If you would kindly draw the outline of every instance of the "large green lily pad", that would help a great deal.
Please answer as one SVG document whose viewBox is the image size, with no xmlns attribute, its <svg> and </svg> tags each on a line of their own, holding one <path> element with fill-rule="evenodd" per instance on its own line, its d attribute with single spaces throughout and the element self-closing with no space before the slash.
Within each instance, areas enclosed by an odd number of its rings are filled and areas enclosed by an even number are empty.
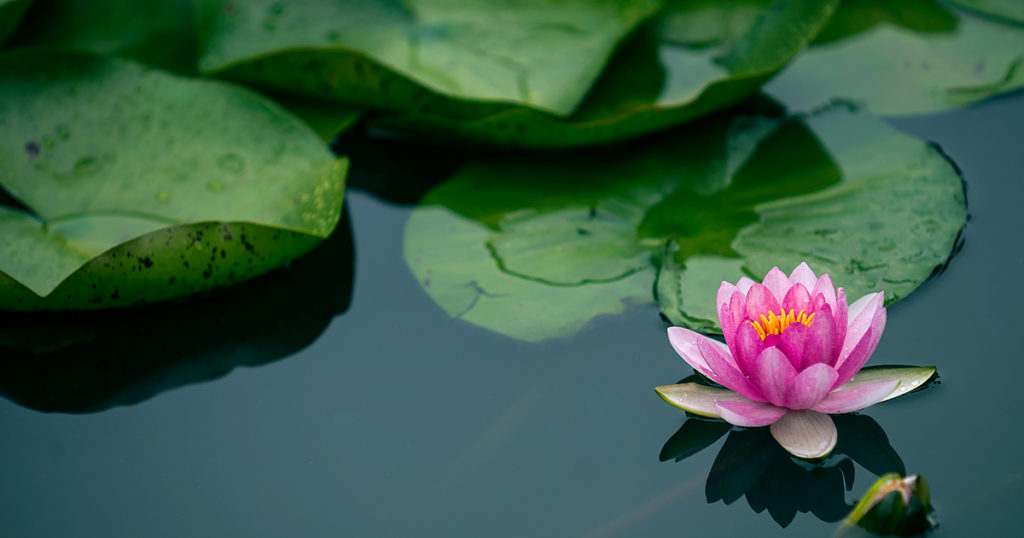
<svg viewBox="0 0 1024 538">
<path fill-rule="evenodd" d="M 4 43 L 13 32 L 18 25 L 22 17 L 32 2 L 32 0 L 0 0 L 0 46 Z"/>
<path fill-rule="evenodd" d="M 265 87 L 384 109 L 430 109 L 458 115 L 479 108 L 520 104 L 563 116 L 575 109 L 601 71 L 619 41 L 660 7 L 661 0 L 515 0 L 498 6 L 486 0 L 369 0 L 361 2 L 256 0 L 243 2 L 231 0 L 202 0 L 199 4 L 200 71 Z"/>
<path fill-rule="evenodd" d="M 949 8 L 930 0 L 891 2 L 887 0 L 848 0 L 842 3 L 815 43 L 764 88 L 769 94 L 794 110 L 810 110 L 837 98 L 863 102 L 872 112 L 888 115 L 922 114 L 959 107 L 1024 85 L 1024 70 L 1019 68 L 1024 59 L 1024 27 Z"/>
<path fill-rule="evenodd" d="M 15 310 L 103 308 L 164 300 L 238 282 L 266 272 L 311 249 L 332 231 L 340 217 L 346 161 L 334 158 L 311 130 L 272 102 L 245 89 L 218 82 L 182 78 L 126 61 L 79 53 L 26 51 L 0 55 L 0 186 L 23 207 L 0 205 L 0 309 Z"/>
<path fill-rule="evenodd" d="M 426 195 L 407 223 L 404 257 L 426 292 L 449 314 L 514 338 L 532 341 L 573 334 L 597 314 L 621 312 L 627 305 L 654 301 L 655 288 L 662 310 L 673 322 L 704 330 L 715 330 L 714 299 L 719 283 L 746 275 L 761 277 L 774 265 L 790 269 L 805 259 L 816 271 L 826 271 L 853 296 L 884 288 L 890 301 L 904 297 L 947 260 L 965 220 L 963 186 L 954 166 L 932 146 L 899 133 L 870 116 L 839 106 L 807 117 L 737 116 L 715 118 L 645 143 L 612 150 L 556 154 L 538 158 L 501 158 L 470 163 Z"/>
<path fill-rule="evenodd" d="M 371 125 L 382 129 L 503 146 L 547 148 L 579 146 L 621 140 L 679 124 L 735 103 L 748 96 L 802 50 L 826 23 L 838 2 L 814 0 L 741 0 L 726 2 L 671 0 L 655 22 L 644 26 L 619 50 L 584 101 L 567 117 L 560 117 L 535 108 L 511 107 L 458 116 L 431 109 L 405 111 L 373 119 Z"/>
</svg>

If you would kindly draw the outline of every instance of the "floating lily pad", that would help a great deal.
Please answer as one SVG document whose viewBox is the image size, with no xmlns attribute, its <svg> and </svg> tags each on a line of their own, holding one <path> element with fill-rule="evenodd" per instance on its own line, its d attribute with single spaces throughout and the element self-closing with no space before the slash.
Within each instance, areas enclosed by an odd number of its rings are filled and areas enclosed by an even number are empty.
<svg viewBox="0 0 1024 538">
<path fill-rule="evenodd" d="M 272 102 L 245 89 L 218 82 L 182 78 L 125 61 L 79 53 L 26 51 L 0 55 L 0 186 L 22 206 L 0 207 L 0 309 L 15 310 L 104 308 L 164 300 L 238 282 L 266 272 L 311 249 L 332 231 L 340 218 L 346 161 L 334 158 L 312 131 Z"/>
<path fill-rule="evenodd" d="M 375 127 L 433 137 L 439 136 L 465 141 L 522 147 L 569 147 L 620 140 L 672 126 L 725 107 L 747 97 L 805 47 L 828 20 L 838 2 L 801 0 L 744 0 L 733 2 L 688 1 L 670 1 L 657 20 L 641 28 L 617 53 L 587 97 L 572 114 L 564 118 L 530 107 L 512 107 L 459 116 L 428 108 L 385 115 L 370 122 Z"/>
<path fill-rule="evenodd" d="M 36 8 L 30 11 L 12 45 L 17 47 L 40 46 L 66 47 L 98 54 L 134 59 L 152 66 L 184 74 L 196 74 L 197 53 L 192 0 L 157 0 L 145 2 L 122 0 L 37 0 Z M 302 98 L 278 93 L 270 95 L 273 99 L 303 120 L 327 142 L 346 130 L 361 116 L 356 108 L 318 99 Z"/>
<path fill-rule="evenodd" d="M 32 3 L 32 0 L 0 0 L 0 46 L 4 43 L 18 25 L 24 13 Z"/>
<path fill-rule="evenodd" d="M 954 166 L 934 147 L 899 133 L 873 117 L 840 106 L 805 117 L 734 116 L 716 118 L 644 143 L 611 150 L 485 160 L 470 163 L 426 195 L 407 223 L 405 257 L 414 274 L 434 300 L 450 314 L 506 335 L 530 341 L 572 334 L 596 314 L 620 312 L 626 305 L 652 301 L 652 276 L 660 269 L 655 290 L 664 314 L 675 323 L 703 330 L 715 329 L 714 297 L 720 282 L 746 275 L 761 277 L 774 265 L 791 268 L 806 260 L 817 272 L 829 272 L 851 297 L 884 288 L 890 302 L 906 295 L 947 261 L 966 218 L 963 186 Z"/>
<path fill-rule="evenodd" d="M 1024 86 L 1024 70 L 1019 68 L 1024 59 L 1024 28 L 962 11 L 951 10 L 934 1 L 891 2 L 886 0 L 844 1 L 819 37 L 819 42 L 809 48 L 764 88 L 769 94 L 794 110 L 809 110 L 838 98 L 862 102 L 873 112 L 888 115 L 923 114 L 962 106 Z"/>
<path fill-rule="evenodd" d="M 660 0 L 623 1 L 581 0 L 518 0 L 498 6 L 486 0 L 405 1 L 373 0 L 362 2 L 337 2 L 328 0 L 278 1 L 203 0 L 199 2 L 200 72 L 275 89 L 385 109 L 417 110 L 426 108 L 453 115 L 520 104 L 562 116 L 575 109 L 601 71 L 619 41 L 660 7 Z"/>
</svg>

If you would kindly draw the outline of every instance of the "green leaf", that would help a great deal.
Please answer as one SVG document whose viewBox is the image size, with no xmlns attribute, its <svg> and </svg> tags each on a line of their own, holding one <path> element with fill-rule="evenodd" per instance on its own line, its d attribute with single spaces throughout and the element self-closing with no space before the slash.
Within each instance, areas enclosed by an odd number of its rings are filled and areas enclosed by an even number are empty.
<svg viewBox="0 0 1024 538">
<path fill-rule="evenodd" d="M 0 310 L 87 309 L 135 304 L 178 297 L 252 278 L 306 252 L 330 234 L 340 217 L 346 161 L 334 159 L 314 133 L 267 99 L 224 83 L 181 78 L 124 60 L 106 59 L 85 53 L 25 51 L 0 55 L 0 185 L 25 208 L 0 207 Z"/>
<path fill-rule="evenodd" d="M 327 0 L 279 1 L 202 0 L 198 5 L 201 72 L 265 87 L 385 109 L 417 110 L 426 108 L 455 115 L 482 109 L 499 109 L 513 103 L 564 116 L 575 109 L 601 71 L 618 42 L 660 6 L 660 0 L 625 1 L 587 0 L 515 0 L 497 8 L 487 0 L 406 1 L 380 0 L 341 3 Z"/>
<path fill-rule="evenodd" d="M 1019 23 L 1024 23 L 1024 4 L 1018 0 L 950 0 L 952 3 L 987 14 L 1007 19 Z"/>
<path fill-rule="evenodd" d="M 362 111 L 358 109 L 332 102 L 311 98 L 299 97 L 276 93 L 272 93 L 268 95 L 290 112 L 300 118 L 326 142 L 330 142 L 341 133 L 347 131 L 357 123 L 362 116 Z"/>
<path fill-rule="evenodd" d="M 861 369 L 850 381 L 843 385 L 844 389 L 852 388 L 857 386 L 887 381 L 899 380 L 900 384 L 893 393 L 881 401 L 886 401 L 916 390 L 924 388 L 936 375 L 936 367 L 890 366 L 873 366 Z"/>
<path fill-rule="evenodd" d="M 806 123 L 827 151 L 842 180 L 820 191 L 770 200 L 765 196 L 753 206 L 758 219 L 739 229 L 729 246 L 742 261 L 742 273 L 727 259 L 699 256 L 685 259 L 676 252 L 674 264 L 663 264 L 658 287 L 663 313 L 674 322 L 697 330 L 718 331 L 714 308 L 717 285 L 709 286 L 710 281 L 735 281 L 745 274 L 760 280 L 774 265 L 789 271 L 804 260 L 817 272 L 828 272 L 837 285 L 844 287 L 851 301 L 873 291 L 884 290 L 888 304 L 906 296 L 947 262 L 967 217 L 962 183 L 954 167 L 936 148 L 896 132 L 870 116 L 835 112 L 810 116 Z M 816 177 L 833 174 L 805 155 L 792 165 L 784 165 L 789 181 L 809 183 Z M 775 153 L 780 162 L 796 156 L 787 152 Z M 770 178 L 771 165 L 758 174 Z M 661 281 L 680 280 L 675 285 Z"/>
<path fill-rule="evenodd" d="M 71 48 L 106 55 L 114 55 L 133 59 L 164 69 L 185 74 L 195 73 L 196 51 L 191 0 L 149 0 L 142 2 L 135 0 L 35 0 L 34 7 L 26 17 L 13 46 L 49 45 Z"/>
<path fill-rule="evenodd" d="M 764 88 L 770 95 L 794 110 L 811 110 L 836 98 L 863 102 L 872 112 L 889 115 L 923 114 L 959 107 L 1024 85 L 1024 70 L 1019 68 L 1024 59 L 1024 28 L 958 11 L 951 11 L 932 1 L 892 2 L 885 0 L 844 1 L 819 38 L 820 42 L 807 50 Z"/>
<path fill-rule="evenodd" d="M 532 341 L 572 334 L 593 316 L 621 311 L 626 305 L 651 301 L 653 271 L 660 269 L 655 290 L 663 312 L 672 322 L 700 330 L 714 330 L 715 294 L 721 281 L 748 275 L 762 277 L 774 264 L 790 270 L 805 259 L 817 272 L 827 271 L 851 298 L 884 288 L 890 301 L 903 297 L 946 262 L 965 221 L 963 186 L 954 166 L 935 148 L 899 133 L 870 116 L 836 106 L 807 117 L 722 116 L 644 143 L 598 151 L 492 158 L 469 163 L 425 196 L 406 226 L 405 260 L 428 294 L 449 314 L 512 337 Z"/>
<path fill-rule="evenodd" d="M 18 25 L 24 13 L 32 3 L 33 0 L 0 0 L 0 45 L 3 45 L 13 32 Z"/>
<path fill-rule="evenodd" d="M 729 389 L 709 386 L 693 383 L 683 383 L 674 385 L 661 386 L 654 388 L 659 396 L 669 404 L 694 414 L 709 418 L 721 418 L 716 406 L 718 401 L 746 401 L 746 398 Z"/>
<path fill-rule="evenodd" d="M 619 50 L 583 103 L 567 118 L 524 107 L 505 108 L 472 115 L 456 115 L 433 109 L 405 111 L 376 118 L 370 123 L 375 127 L 433 137 L 442 137 L 482 144 L 544 148 L 577 146 L 621 140 L 678 124 L 728 106 L 751 94 L 806 45 L 826 23 L 838 1 L 784 0 L 751 0 L 728 3 L 676 1 L 670 3 L 656 22 L 645 26 Z"/>
</svg>

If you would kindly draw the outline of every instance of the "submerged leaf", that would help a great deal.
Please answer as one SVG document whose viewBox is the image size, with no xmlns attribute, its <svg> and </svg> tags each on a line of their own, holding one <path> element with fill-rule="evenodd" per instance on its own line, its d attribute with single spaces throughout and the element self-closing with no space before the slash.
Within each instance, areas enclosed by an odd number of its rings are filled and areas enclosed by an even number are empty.
<svg viewBox="0 0 1024 538">
<path fill-rule="evenodd" d="M 843 1 L 817 42 L 764 88 L 770 95 L 794 110 L 810 110 L 838 97 L 864 103 L 872 112 L 889 115 L 923 114 L 957 107 L 1024 86 L 1024 28 L 960 11 L 953 11 L 932 0 L 920 0 L 893 2 L 886 0 Z"/>
<path fill-rule="evenodd" d="M 675 323 L 701 330 L 715 329 L 715 293 L 722 280 L 733 281 L 744 274 L 763 275 L 773 266 L 793 267 L 806 259 L 817 272 L 829 272 L 852 298 L 883 288 L 890 302 L 906 295 L 948 259 L 965 218 L 963 187 L 954 167 L 935 148 L 899 133 L 872 117 L 838 107 L 807 117 L 782 118 L 759 116 L 720 117 L 639 145 L 598 152 L 577 152 L 529 158 L 495 158 L 470 163 L 426 195 L 407 223 L 405 259 L 425 290 L 450 314 L 509 336 L 532 341 L 572 334 L 594 315 L 621 311 L 625 304 L 651 301 L 653 272 L 659 271 L 656 289 L 663 313 Z"/>
<path fill-rule="evenodd" d="M 106 59 L 82 53 L 27 51 L 0 55 L 0 185 L 26 209 L 0 206 L 0 310 L 85 309 L 135 304 L 178 297 L 251 278 L 306 252 L 331 233 L 340 217 L 346 161 L 334 159 L 314 133 L 268 100 L 243 89 L 221 83 L 180 78 L 123 60 Z"/>
</svg>

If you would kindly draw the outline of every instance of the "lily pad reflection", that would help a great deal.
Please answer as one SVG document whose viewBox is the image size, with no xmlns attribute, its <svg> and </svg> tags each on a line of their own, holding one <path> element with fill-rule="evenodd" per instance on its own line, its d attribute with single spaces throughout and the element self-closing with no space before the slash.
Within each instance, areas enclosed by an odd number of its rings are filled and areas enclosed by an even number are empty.
<svg viewBox="0 0 1024 538">
<path fill-rule="evenodd" d="M 782 527 L 788 526 L 795 518 L 797 513 L 811 513 L 824 522 L 837 522 L 843 519 L 855 505 L 845 497 L 853 488 L 856 473 L 854 462 L 876 476 L 891 472 L 905 474 L 905 464 L 891 445 L 883 429 L 870 416 L 849 414 L 833 416 L 839 432 L 839 441 L 833 453 L 827 459 L 813 463 L 793 458 L 773 440 L 767 428 L 746 429 L 735 428 L 725 423 L 696 418 L 687 419 L 682 426 L 664 445 L 659 459 L 680 461 L 715 443 L 723 436 L 727 436 L 710 470 L 705 489 L 707 503 L 721 501 L 729 505 L 744 497 L 751 509 L 758 513 L 765 511 Z"/>
<path fill-rule="evenodd" d="M 131 405 L 180 386 L 217 379 L 238 366 L 259 366 L 289 356 L 313 342 L 334 318 L 348 309 L 353 279 L 353 246 L 347 215 L 332 236 L 314 250 L 293 262 L 290 266 L 219 293 L 173 304 L 96 312 L 61 314 L 0 314 L 0 395 L 24 406 L 42 411 L 76 413 L 93 412 L 120 405 Z"/>
<path fill-rule="evenodd" d="M 620 312 L 630 304 L 651 303 L 653 290 L 664 314 L 674 323 L 701 330 L 715 330 L 714 295 L 721 281 L 766 273 L 772 266 L 795 266 L 805 259 L 816 272 L 826 272 L 853 297 L 884 288 L 889 303 L 905 296 L 948 260 L 966 218 L 963 186 L 954 166 L 935 148 L 897 132 L 872 117 L 840 106 L 808 116 L 783 117 L 775 113 L 722 116 L 640 143 L 598 151 L 480 159 L 468 163 L 426 195 L 407 221 L 404 257 L 423 288 L 448 314 L 515 338 L 532 341 L 574 334 L 596 315 Z"/>
</svg>

